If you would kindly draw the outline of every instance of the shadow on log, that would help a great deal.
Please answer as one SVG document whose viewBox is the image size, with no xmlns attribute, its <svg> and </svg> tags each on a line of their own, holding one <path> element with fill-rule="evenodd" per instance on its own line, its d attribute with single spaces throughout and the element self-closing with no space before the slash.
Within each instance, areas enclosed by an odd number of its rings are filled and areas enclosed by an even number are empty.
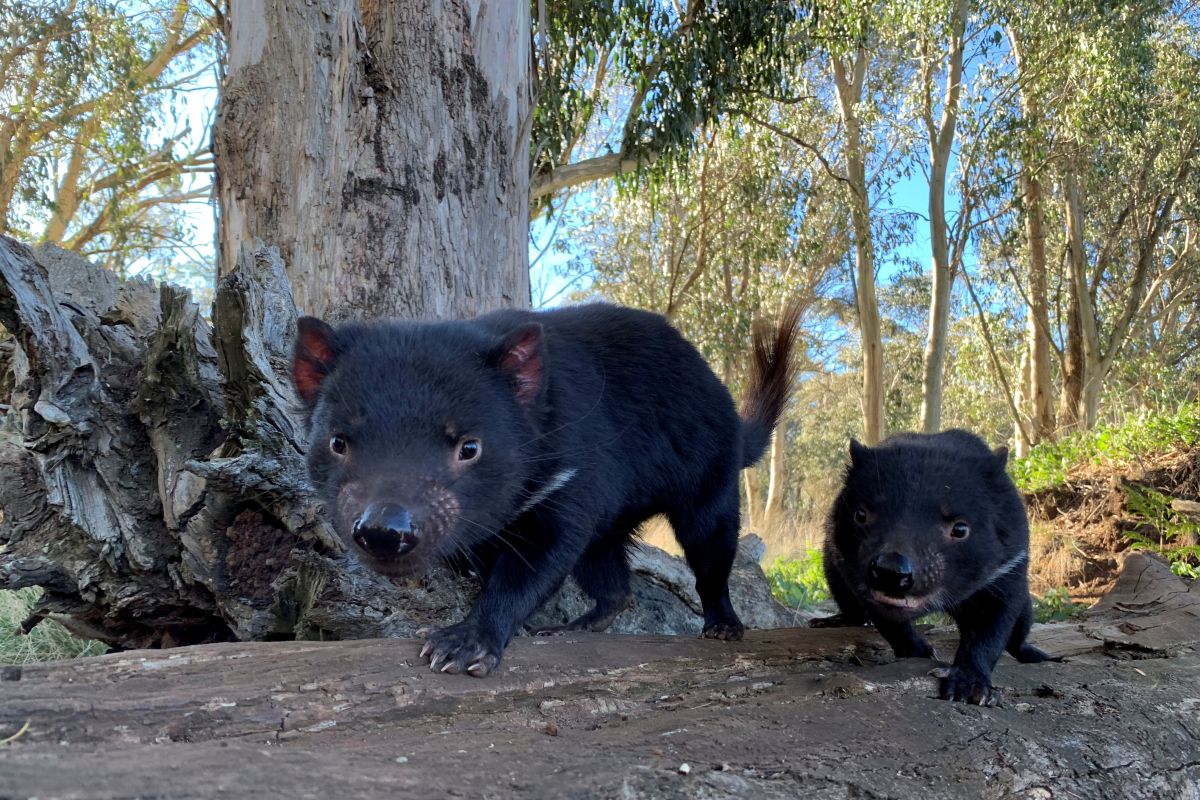
<svg viewBox="0 0 1200 800">
<path fill-rule="evenodd" d="M 170 652 L 133 652 L 7 671 L 0 685 L 0 739 L 22 732 L 0 751 L 0 797 L 388 797 L 433 794 L 468 797 L 678 798 L 1017 797 L 1043 798 L 1198 797 L 1200 776 L 1200 590 L 1188 588 L 1159 560 L 1133 554 L 1111 595 L 1076 622 L 1036 626 L 1032 641 L 1067 661 L 1021 666 L 1005 656 L 995 675 L 1006 704 L 990 710 L 936 699 L 928 660 L 894 661 L 882 640 L 869 628 L 753 632 L 740 644 L 681 638 L 590 634 L 516 641 L 494 676 L 482 680 L 431 673 L 417 658 L 419 643 L 409 640 L 316 643 L 290 642 L 200 645 Z M 939 630 L 930 637 L 941 652 L 953 652 L 953 630 Z"/>
<path fill-rule="evenodd" d="M 0 352 L 0 507 L 0 588 L 44 587 L 44 595 L 27 627 L 49 615 L 77 633 L 125 650 L 235 640 L 340 639 L 411 636 L 422 626 L 460 620 L 477 589 L 475 581 L 440 569 L 418 580 L 390 582 L 348 558 L 307 494 L 303 435 L 288 373 L 297 313 L 282 263 L 274 250 L 243 250 L 236 269 L 219 283 L 210 327 L 184 291 L 139 280 L 122 281 L 69 252 L 49 246 L 32 249 L 0 236 L 0 323 L 13 337 Z M 635 558 L 635 608 L 621 616 L 616 631 L 678 633 L 700 630 L 699 606 L 686 565 L 660 551 L 645 547 Z M 750 627 L 771 628 L 790 623 L 791 615 L 772 600 L 757 561 L 762 543 L 744 541 L 731 588 L 739 612 Z M 566 586 L 534 622 L 573 617 L 583 601 L 578 591 Z"/>
</svg>

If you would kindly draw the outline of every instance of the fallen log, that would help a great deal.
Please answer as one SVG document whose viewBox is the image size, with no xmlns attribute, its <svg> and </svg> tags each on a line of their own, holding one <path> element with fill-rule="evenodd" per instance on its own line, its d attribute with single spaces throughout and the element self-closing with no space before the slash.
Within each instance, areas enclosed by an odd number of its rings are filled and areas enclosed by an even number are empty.
<svg viewBox="0 0 1200 800">
<path fill-rule="evenodd" d="M 1200 791 L 1200 589 L 1186 587 L 1160 560 L 1131 555 L 1113 592 L 1077 621 L 1034 627 L 1033 642 L 1066 661 L 1018 666 L 1006 656 L 995 674 L 1006 703 L 992 710 L 936 700 L 928 660 L 896 661 L 870 628 L 830 630 L 789 629 L 755 632 L 738 644 L 684 638 L 589 634 L 517 639 L 498 672 L 483 680 L 432 673 L 419 662 L 416 640 L 212 644 L 10 669 L 0 684 L 0 739 L 21 733 L 0 750 L 0 797 L 393 797 L 397 796 L 610 798 L 869 797 L 1195 798 Z M 933 630 L 931 638 L 940 653 L 953 652 L 954 632 Z"/>
</svg>

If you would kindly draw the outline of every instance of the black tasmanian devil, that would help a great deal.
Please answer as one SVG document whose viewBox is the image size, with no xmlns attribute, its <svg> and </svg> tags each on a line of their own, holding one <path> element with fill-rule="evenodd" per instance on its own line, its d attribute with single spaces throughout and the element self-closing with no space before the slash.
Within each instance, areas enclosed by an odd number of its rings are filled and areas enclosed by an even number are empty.
<svg viewBox="0 0 1200 800">
<path fill-rule="evenodd" d="M 934 651 L 912 624 L 922 614 L 942 610 L 956 619 L 961 640 L 953 664 L 935 669 L 943 698 L 993 706 L 1000 698 L 991 685 L 991 672 L 1004 649 L 1021 662 L 1045 661 L 1051 657 L 1026 642 L 1033 614 L 1028 587 L 1028 523 L 1021 497 L 1005 470 L 1007 450 L 991 451 L 979 437 L 962 430 L 950 430 L 937 434 L 904 434 L 891 437 L 873 449 L 851 441 L 851 463 L 828 520 L 824 559 L 826 577 L 840 614 L 811 622 L 816 627 L 873 623 L 899 657 L 931 657 Z"/>
<path fill-rule="evenodd" d="M 483 567 L 485 588 L 464 621 L 426 633 L 425 656 L 433 669 L 482 676 L 496 668 L 508 643 L 534 610 L 572 573 L 596 606 L 565 628 L 603 630 L 632 600 L 626 550 L 639 524 L 654 514 L 667 515 L 694 574 L 703 609 L 703 637 L 738 640 L 744 629 L 730 602 L 728 580 L 737 542 L 739 519 L 738 475 L 763 455 L 793 379 L 792 351 L 799 310 L 791 304 L 774 331 L 759 325 L 754 335 L 749 392 L 740 418 L 729 393 L 693 347 L 660 315 L 602 303 L 545 312 L 499 311 L 468 321 L 362 323 L 332 328 L 316 318 L 300 318 L 293 367 L 294 383 L 307 411 L 310 434 L 308 461 L 311 479 L 342 539 L 372 568 L 387 575 L 414 574 L 436 559 L 464 558 Z"/>
</svg>

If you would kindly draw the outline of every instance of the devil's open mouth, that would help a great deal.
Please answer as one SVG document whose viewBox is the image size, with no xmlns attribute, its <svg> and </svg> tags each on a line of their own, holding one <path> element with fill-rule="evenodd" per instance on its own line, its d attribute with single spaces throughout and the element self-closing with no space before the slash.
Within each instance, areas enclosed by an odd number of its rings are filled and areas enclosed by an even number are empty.
<svg viewBox="0 0 1200 800">
<path fill-rule="evenodd" d="M 351 548 L 354 555 L 363 565 L 375 572 L 388 577 L 411 577 L 427 571 L 431 565 L 431 560 L 417 555 L 406 555 L 385 559 L 376 558 L 357 546 Z"/>
<path fill-rule="evenodd" d="M 931 595 L 896 597 L 885 594 L 877 590 L 872 590 L 871 594 L 872 600 L 879 604 L 886 606 L 897 611 L 908 612 L 916 612 L 922 609 L 930 599 Z"/>
</svg>

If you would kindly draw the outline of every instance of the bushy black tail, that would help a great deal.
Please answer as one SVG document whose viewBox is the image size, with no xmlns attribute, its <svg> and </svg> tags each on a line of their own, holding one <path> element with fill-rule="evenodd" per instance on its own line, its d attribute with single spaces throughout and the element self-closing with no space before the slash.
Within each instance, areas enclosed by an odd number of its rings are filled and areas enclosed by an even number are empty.
<svg viewBox="0 0 1200 800">
<path fill-rule="evenodd" d="M 742 467 L 749 467 L 758 461 L 766 451 L 795 378 L 796 369 L 793 353 L 799 320 L 804 306 L 798 299 L 792 299 L 785 308 L 775 330 L 761 320 L 755 323 L 753 335 L 753 350 L 748 393 L 743 403 L 742 416 Z"/>
</svg>

